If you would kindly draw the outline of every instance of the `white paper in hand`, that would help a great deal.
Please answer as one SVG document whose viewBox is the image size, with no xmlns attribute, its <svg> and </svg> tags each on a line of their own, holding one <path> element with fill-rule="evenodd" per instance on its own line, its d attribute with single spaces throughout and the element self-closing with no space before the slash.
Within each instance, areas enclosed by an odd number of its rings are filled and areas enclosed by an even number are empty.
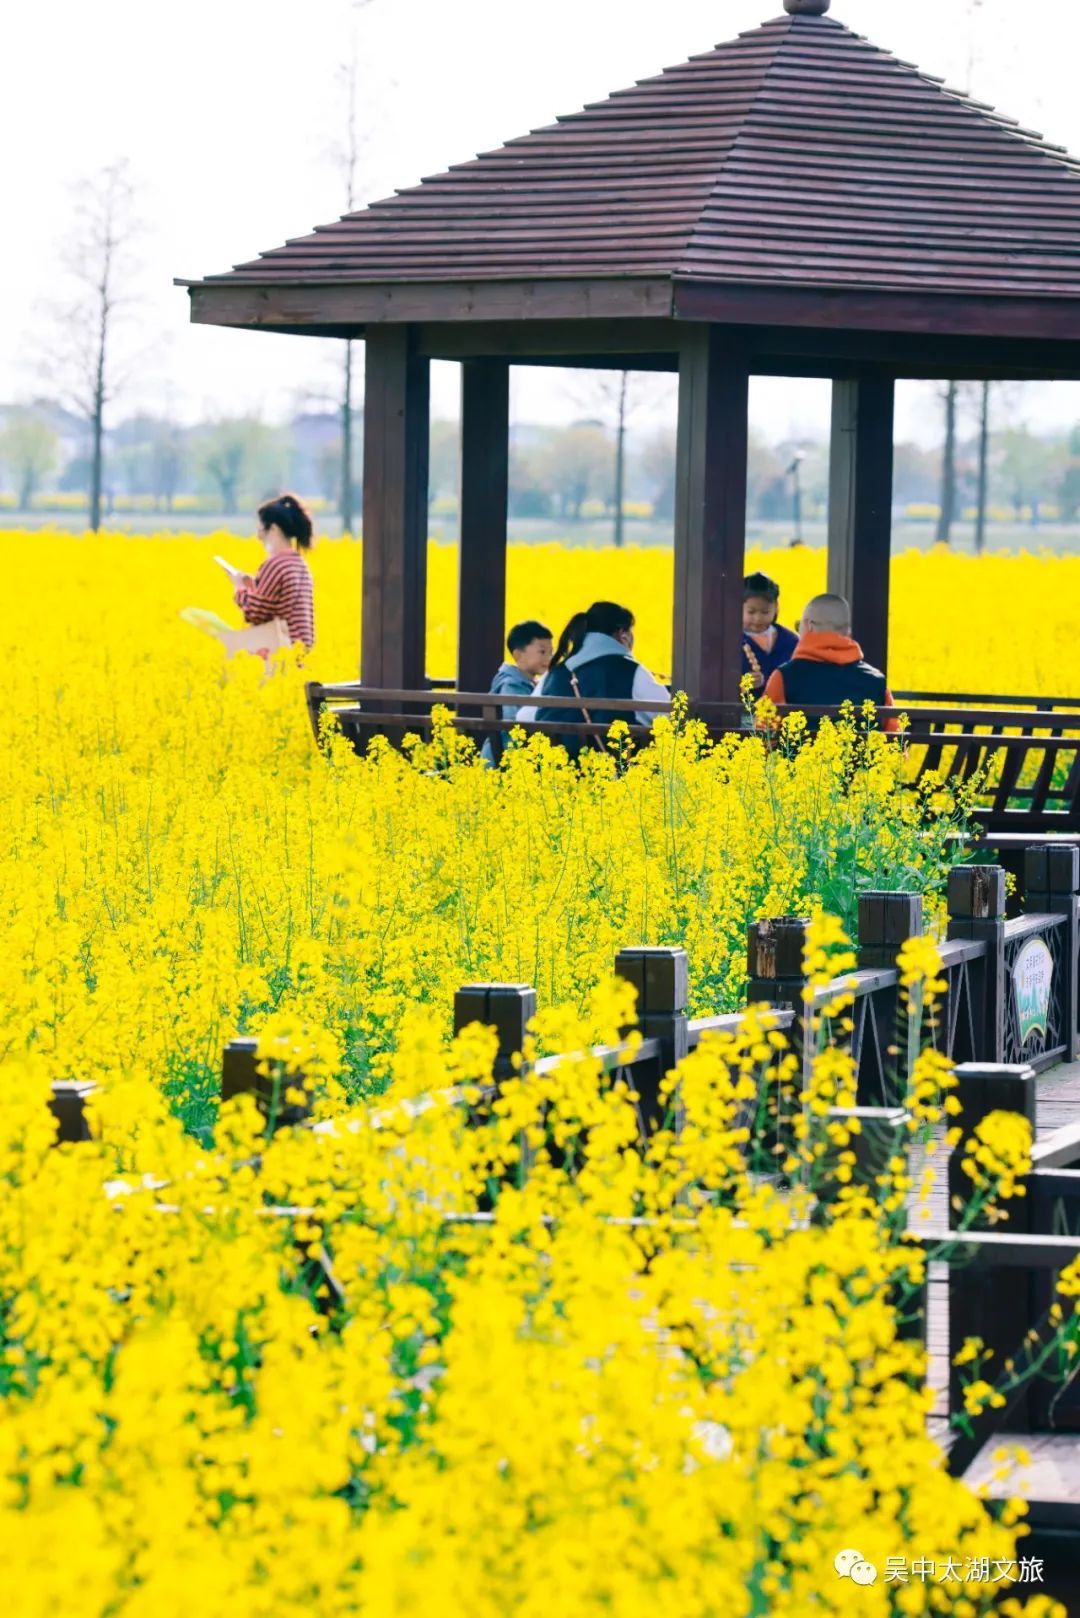
<svg viewBox="0 0 1080 1618">
<path fill-rule="evenodd" d="M 212 559 L 233 579 L 238 579 L 244 576 L 243 571 L 235 567 L 222 557 L 215 555 Z"/>
</svg>

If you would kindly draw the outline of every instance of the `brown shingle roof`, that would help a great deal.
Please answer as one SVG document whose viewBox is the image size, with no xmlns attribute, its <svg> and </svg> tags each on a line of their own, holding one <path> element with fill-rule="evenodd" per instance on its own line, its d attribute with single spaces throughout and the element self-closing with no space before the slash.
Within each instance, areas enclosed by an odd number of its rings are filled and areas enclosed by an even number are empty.
<svg viewBox="0 0 1080 1618">
<path fill-rule="evenodd" d="M 566 277 L 669 277 L 678 282 L 1068 296 L 1080 295 L 1080 165 L 1064 152 L 862 39 L 830 17 L 784 16 L 715 49 L 264 255 L 209 282 L 262 285 L 545 280 Z"/>
</svg>

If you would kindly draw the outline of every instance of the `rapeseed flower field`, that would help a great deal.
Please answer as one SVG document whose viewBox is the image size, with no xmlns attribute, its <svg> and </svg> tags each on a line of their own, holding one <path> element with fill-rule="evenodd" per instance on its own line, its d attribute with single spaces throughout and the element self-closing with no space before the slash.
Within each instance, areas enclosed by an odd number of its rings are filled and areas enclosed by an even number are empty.
<svg viewBox="0 0 1080 1618">
<path fill-rule="evenodd" d="M 213 553 L 254 564 L 254 544 L 227 537 L 146 539 L 35 534 L 13 540 L 10 687 L 3 715 L 2 792 L 7 826 L 1 905 L 8 944 L 0 974 L 0 1035 L 18 1051 L 31 1043 L 53 1078 L 151 1079 L 195 1127 L 207 1121 L 223 1041 L 281 1016 L 324 1031 L 355 1094 L 382 1084 L 402 1028 L 416 1006 L 433 1006 L 446 1021 L 455 988 L 473 980 L 534 983 L 544 1004 L 582 1004 L 624 945 L 684 944 L 692 955 L 695 1010 L 733 1010 L 743 998 L 746 923 L 758 915 L 804 913 L 817 902 L 852 925 L 859 887 L 940 889 L 956 814 L 947 800 L 921 803 L 899 789 L 900 754 L 877 737 L 865 748 L 836 734 L 788 762 L 749 738 L 706 753 L 695 734 L 671 731 L 624 774 L 599 765 L 580 777 L 543 741 L 498 774 L 465 759 L 445 773 L 421 752 L 408 759 L 384 749 L 361 761 L 341 743 L 329 764 L 313 745 L 296 666 L 263 680 L 264 664 L 246 655 L 226 665 L 219 645 L 178 618 L 188 603 L 233 613 Z M 351 543 L 316 548 L 317 646 L 306 673 L 347 676 L 357 665 L 359 552 Z M 516 601 L 539 589 L 539 609 L 555 620 L 602 587 L 604 559 L 578 552 L 555 558 L 514 553 Z M 433 644 L 446 643 L 453 596 L 452 556 L 433 552 Z M 653 601 L 653 555 L 617 556 L 616 594 Z M 662 601 L 642 615 L 642 638 L 659 633 Z"/>
<path fill-rule="evenodd" d="M 705 1045 L 681 1068 L 682 1130 L 660 1133 L 644 1153 L 631 1097 L 586 1054 L 542 1075 L 527 1070 L 486 1104 L 492 1036 L 477 1030 L 446 1040 L 451 993 L 462 981 L 534 982 L 538 1050 L 586 1052 L 632 1017 L 626 987 L 608 981 L 621 946 L 641 942 L 685 944 L 696 1009 L 721 1009 L 740 1000 L 746 923 L 756 915 L 815 910 L 848 918 L 859 887 L 940 887 L 963 806 L 902 791 L 897 747 L 840 728 L 788 758 L 749 737 L 711 748 L 691 727 L 663 726 L 656 746 L 625 769 L 591 759 L 579 775 L 543 740 L 493 773 L 445 739 L 360 760 L 341 741 L 315 748 L 301 698 L 304 673 L 338 678 L 356 668 L 359 550 L 331 542 L 315 551 L 318 644 L 307 670 L 283 666 L 265 680 L 177 616 L 186 604 L 227 611 L 212 553 L 257 560 L 252 542 L 15 535 L 0 792 L 5 950 L 0 970 L 0 1533 L 15 1613 L 280 1618 L 296 1612 L 482 1618 L 505 1614 L 981 1613 L 1002 1593 L 979 1566 L 1016 1558 L 1023 1507 L 1000 1518 L 949 1477 L 926 1433 L 919 1350 L 899 1335 L 891 1299 L 918 1282 L 923 1261 L 893 1230 L 901 1180 L 875 1198 L 853 1193 L 843 1141 L 810 1109 L 791 1146 L 793 1165 L 841 1148 L 837 1194 L 828 1219 L 809 1225 L 800 1192 L 781 1193 L 749 1176 L 742 1109 L 761 1086 L 794 1084 L 794 1063 L 766 1024 Z M 1075 666 L 1067 617 L 1072 562 L 903 558 L 898 563 L 897 683 L 1054 689 Z M 512 555 L 511 611 L 556 621 L 597 594 L 625 598 L 639 613 L 641 655 L 663 671 L 671 584 L 654 552 L 607 557 L 548 549 Z M 317 1083 L 317 1129 L 285 1129 L 269 1139 L 249 1097 L 217 1108 L 222 1043 L 239 1031 Z M 849 1544 L 879 1568 L 902 1555 L 957 1563 L 955 1583 L 855 1589 L 833 1562 Z M 55 1147 L 48 1088 L 57 1079 L 92 1079 L 93 1141 Z M 432 672 L 451 667 L 453 554 L 432 554 Z M 913 1083 L 912 1110 L 921 1128 L 947 1113 L 948 1076 L 931 1063 Z M 820 584 L 814 553 L 789 553 L 776 562 L 791 605 Z M 842 1105 L 853 1076 L 842 1050 L 825 1051 L 812 1083 Z M 824 973 L 845 959 L 839 923 L 822 923 L 813 957 Z M 1016 1178 L 1023 1150 L 998 1132 L 993 1182 Z M 1012 1605 L 1032 1618 L 1054 1610 L 1041 1596 Z M 933 975 L 917 949 L 909 980 Z M 472 1123 L 450 1088 L 475 1101 Z"/>
</svg>

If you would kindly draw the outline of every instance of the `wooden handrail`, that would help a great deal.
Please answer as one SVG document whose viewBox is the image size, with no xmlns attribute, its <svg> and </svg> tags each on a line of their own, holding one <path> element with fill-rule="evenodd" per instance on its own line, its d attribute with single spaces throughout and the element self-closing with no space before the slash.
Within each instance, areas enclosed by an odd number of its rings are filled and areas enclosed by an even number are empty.
<svg viewBox="0 0 1080 1618">
<path fill-rule="evenodd" d="M 659 1059 L 661 1055 L 661 1041 L 652 1038 L 639 1040 L 635 1051 L 627 1041 L 615 1046 L 594 1046 L 587 1054 L 600 1061 L 605 1072 L 611 1072 L 623 1067 L 630 1067 Z M 585 1053 L 561 1053 L 556 1055 L 538 1059 L 532 1066 L 532 1071 L 541 1076 L 558 1070 L 560 1065 L 580 1060 Z"/>
<path fill-rule="evenodd" d="M 893 694 L 897 702 L 912 702 L 930 704 L 990 705 L 1030 707 L 1042 710 L 1044 707 L 1080 709 L 1080 698 L 1049 696 L 1012 696 L 995 694 L 906 691 L 895 690 Z"/>
<path fill-rule="evenodd" d="M 915 703 L 925 705 L 993 706 L 1031 708 L 1041 711 L 1055 708 L 1080 710 L 1080 697 L 1044 695 L 1015 695 L 994 693 L 932 691 L 893 688 L 893 694 L 897 703 Z M 429 680 L 429 691 L 452 691 L 456 689 L 456 680 L 432 676 Z M 668 677 L 658 673 L 662 683 L 670 684 Z"/>
<path fill-rule="evenodd" d="M 691 1049 L 695 1048 L 706 1034 L 715 1033 L 737 1035 L 747 1014 L 745 1010 L 739 1012 L 720 1014 L 688 1020 L 688 1041 Z M 796 1014 L 792 1009 L 770 1006 L 766 1009 L 773 1030 L 788 1032 L 795 1024 Z"/>
<path fill-rule="evenodd" d="M 308 703 L 405 703 L 419 707 L 460 706 L 496 708 L 538 706 L 559 710 L 581 711 L 582 701 L 575 697 L 545 696 L 538 698 L 519 693 L 472 692 L 369 687 L 355 682 L 328 684 L 309 683 Z M 983 739 L 994 740 L 993 727 L 1052 732 L 1080 730 L 1080 700 L 1075 714 L 988 708 L 973 709 L 902 705 L 877 707 L 874 712 L 879 722 L 904 716 L 909 720 L 908 740 L 920 726 L 931 724 L 992 727 Z M 692 703 L 692 716 L 733 729 L 741 729 L 744 712 L 737 703 Z M 670 712 L 671 702 L 658 700 L 605 698 L 592 700 L 609 712 L 662 714 Z M 784 705 L 777 707 L 781 717 L 800 712 L 811 718 L 834 718 L 841 712 L 837 705 Z M 1006 736 L 999 739 L 1012 742 L 1025 738 Z M 956 739 L 946 733 L 945 740 Z"/>
<path fill-rule="evenodd" d="M 670 711 L 671 701 L 604 698 L 543 696 L 537 697 L 519 693 L 478 693 L 455 691 L 424 691 L 400 689 L 382 689 L 355 684 L 321 685 L 313 681 L 311 687 L 319 701 L 354 701 L 403 702 L 433 706 L 454 705 L 505 707 L 542 706 L 560 709 L 581 710 L 583 700 L 598 705 L 602 702 L 604 711 L 665 713 Z"/>
<path fill-rule="evenodd" d="M 1004 936 L 1007 941 L 1013 941 L 1031 935 L 1047 931 L 1056 926 L 1064 926 L 1068 918 L 1063 914 L 1026 913 L 1006 920 L 1004 924 Z"/>
<path fill-rule="evenodd" d="M 381 715 L 364 710 L 339 710 L 352 726 L 376 730 L 389 724 L 416 729 L 431 724 L 430 716 L 389 713 Z M 610 727 L 604 724 L 565 721 L 528 721 L 522 726 L 530 734 L 543 734 L 555 736 L 607 737 Z M 486 735 L 496 734 L 515 725 L 516 721 L 462 717 L 455 719 L 455 729 Z M 648 740 L 651 733 L 647 726 L 630 725 L 627 732 L 637 740 Z"/>
<path fill-rule="evenodd" d="M 985 957 L 988 947 L 985 940 L 972 941 L 959 939 L 946 941 L 939 944 L 938 948 L 943 970 L 947 971 L 967 961 Z"/>
<path fill-rule="evenodd" d="M 839 997 L 850 995 L 855 1000 L 885 989 L 899 987 L 899 970 L 887 968 L 858 970 L 844 974 L 815 989 L 808 1005 L 815 1010 Z"/>
<path fill-rule="evenodd" d="M 1068 1168 L 1080 1164 L 1080 1122 L 1064 1126 L 1034 1143 L 1031 1150 L 1031 1162 L 1033 1170 L 1044 1170 Z"/>
</svg>

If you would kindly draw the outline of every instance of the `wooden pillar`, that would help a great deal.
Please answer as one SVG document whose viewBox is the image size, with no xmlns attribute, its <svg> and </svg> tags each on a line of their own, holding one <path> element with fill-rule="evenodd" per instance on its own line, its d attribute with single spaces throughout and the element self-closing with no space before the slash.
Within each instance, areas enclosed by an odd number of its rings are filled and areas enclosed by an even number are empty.
<svg viewBox="0 0 1080 1618">
<path fill-rule="evenodd" d="M 672 687 L 701 702 L 739 701 L 742 635 L 742 583 L 745 561 L 749 372 L 743 360 L 724 357 L 718 330 L 705 326 L 687 332 L 680 359 L 675 534 L 675 589 Z"/>
<path fill-rule="evenodd" d="M 847 597 L 852 607 L 853 632 L 868 661 L 887 672 L 895 386 L 893 378 L 873 376 L 856 379 L 837 379 L 833 384 L 828 541 L 828 590 Z"/>
<path fill-rule="evenodd" d="M 364 683 L 385 688 L 419 689 L 425 685 L 426 589 L 429 431 L 429 361 L 415 354 L 408 326 L 369 326 L 365 342 L 364 451 L 363 462 L 363 583 L 361 677 Z"/>
<path fill-rule="evenodd" d="M 459 563 L 459 601 L 458 688 L 464 691 L 485 692 L 505 652 L 507 511 L 509 443 L 509 363 L 498 359 L 475 359 L 462 362 Z"/>
</svg>

